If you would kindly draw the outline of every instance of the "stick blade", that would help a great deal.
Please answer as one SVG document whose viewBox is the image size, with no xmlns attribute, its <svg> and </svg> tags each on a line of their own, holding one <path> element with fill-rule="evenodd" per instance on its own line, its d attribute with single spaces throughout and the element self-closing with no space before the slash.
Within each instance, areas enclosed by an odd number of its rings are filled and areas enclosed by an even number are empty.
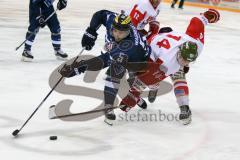
<svg viewBox="0 0 240 160">
<path fill-rule="evenodd" d="M 14 131 L 13 130 L 12 135 L 15 137 L 18 135 L 19 131 L 18 129 Z"/>
<path fill-rule="evenodd" d="M 57 115 L 55 113 L 55 105 L 53 105 L 49 107 L 49 119 L 56 119 L 57 117 Z"/>
</svg>

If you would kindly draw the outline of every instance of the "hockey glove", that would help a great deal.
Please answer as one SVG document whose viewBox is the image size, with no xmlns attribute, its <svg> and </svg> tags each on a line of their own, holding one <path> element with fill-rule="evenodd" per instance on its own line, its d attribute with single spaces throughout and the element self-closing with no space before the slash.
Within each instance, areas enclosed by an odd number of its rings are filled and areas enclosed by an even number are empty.
<svg viewBox="0 0 240 160">
<path fill-rule="evenodd" d="M 149 23 L 149 29 L 147 39 L 156 34 L 158 34 L 160 27 L 160 23 L 157 21 L 152 21 L 150 22 Z"/>
<path fill-rule="evenodd" d="M 185 74 L 189 72 L 190 67 L 189 66 L 185 66 L 184 65 L 183 70 Z"/>
<path fill-rule="evenodd" d="M 57 8 L 58 10 L 62 10 L 62 9 L 66 8 L 67 4 L 67 0 L 59 0 L 59 2 L 57 4 Z"/>
<path fill-rule="evenodd" d="M 82 40 L 81 44 L 82 42 L 82 47 L 85 47 L 86 50 L 91 50 L 94 45 L 95 45 L 95 41 L 96 41 L 98 35 L 95 29 L 91 29 L 89 26 L 83 36 Z"/>
<path fill-rule="evenodd" d="M 41 15 L 37 17 L 36 18 L 37 22 L 38 20 L 38 25 L 42 28 L 44 28 L 46 24 L 45 19 L 46 18 L 42 15 Z"/>
<path fill-rule="evenodd" d="M 203 13 L 203 15 L 208 21 L 208 23 L 215 23 L 220 19 L 220 15 L 218 11 L 214 9 L 209 9 L 209 10 Z"/>
<path fill-rule="evenodd" d="M 70 65 L 65 64 L 62 68 L 62 69 L 59 70 L 59 72 L 63 77 L 67 77 L 68 78 L 72 77 L 76 75 L 80 75 L 80 74 L 85 72 L 87 68 L 87 65 L 82 63 L 84 62 L 83 60 L 79 62 L 75 61 Z"/>
<path fill-rule="evenodd" d="M 173 31 L 171 27 L 162 27 L 159 31 L 159 33 L 168 33 Z"/>
</svg>

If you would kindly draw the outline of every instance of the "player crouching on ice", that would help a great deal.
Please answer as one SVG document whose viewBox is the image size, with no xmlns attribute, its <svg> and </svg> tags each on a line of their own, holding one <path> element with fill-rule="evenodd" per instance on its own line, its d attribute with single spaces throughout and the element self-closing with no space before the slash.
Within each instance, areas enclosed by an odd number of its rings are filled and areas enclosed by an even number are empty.
<svg viewBox="0 0 240 160">
<path fill-rule="evenodd" d="M 169 27 L 164 27 L 160 29 L 160 24 L 157 20 L 157 16 L 159 15 L 160 11 L 160 6 L 161 0 L 139 0 L 138 3 L 134 4 L 131 8 L 130 12 L 127 12 L 131 18 L 132 22 L 132 23 L 142 35 L 148 38 L 155 34 L 171 32 L 173 30 Z M 183 66 L 179 71 L 174 74 L 170 75 L 174 89 L 173 89 L 179 108 L 182 109 L 189 107 L 189 89 L 187 81 L 186 76 L 189 70 L 189 66 Z M 153 103 L 156 99 L 158 92 L 158 88 L 154 88 L 156 89 L 150 89 L 148 96 L 148 102 Z M 137 105 L 143 104 L 140 106 L 144 106 L 145 110 L 147 107 L 147 103 L 143 100 L 145 99 L 140 99 L 140 100 Z M 147 23 L 149 25 L 149 29 L 145 31 Z M 130 77 L 131 79 L 131 75 L 130 73 Z"/>
<path fill-rule="evenodd" d="M 75 61 L 70 65 L 66 65 L 58 72 L 64 77 L 72 77 L 81 74 L 87 70 L 92 71 L 97 71 L 102 69 L 108 67 L 106 80 L 104 90 L 104 104 L 106 108 L 105 115 L 105 123 L 111 124 L 110 120 L 115 120 L 116 116 L 112 108 L 119 89 L 121 79 L 123 78 L 127 69 L 130 73 L 133 68 L 128 67 L 128 63 L 142 63 L 146 64 L 146 62 L 149 57 L 151 50 L 150 48 L 142 38 L 139 34 L 135 27 L 131 25 L 131 18 L 123 13 L 119 15 L 110 11 L 104 10 L 100 10 L 94 14 L 91 20 L 90 25 L 83 36 L 82 41 L 82 45 L 86 50 L 90 50 L 94 45 L 98 35 L 97 31 L 101 25 L 105 25 L 107 33 L 105 37 L 106 45 L 105 44 L 106 53 L 102 54 L 99 56 L 88 60 L 80 61 Z"/>
<path fill-rule="evenodd" d="M 29 22 L 30 24 L 28 28 L 28 32 L 26 34 L 26 40 L 24 50 L 22 54 L 22 61 L 28 62 L 32 61 L 34 57 L 33 56 L 31 52 L 32 45 L 35 39 L 36 35 L 39 31 L 39 28 L 44 28 L 46 24 L 47 25 L 51 32 L 52 45 L 54 49 L 55 55 L 58 59 L 65 59 L 69 56 L 61 50 L 61 35 L 60 31 L 61 31 L 60 23 L 56 14 L 53 5 L 53 1 L 55 0 L 30 0 L 29 9 Z M 64 9 L 67 5 L 67 0 L 59 0 L 57 5 L 57 9 L 60 10 Z"/>
<path fill-rule="evenodd" d="M 219 11 L 212 9 L 210 9 L 197 17 L 192 18 L 188 27 L 185 34 L 181 34 L 173 31 L 168 33 L 153 35 L 149 40 L 149 45 L 151 46 L 152 50 L 150 57 L 148 61 L 149 62 L 145 73 L 142 73 L 136 76 L 133 84 L 129 91 L 128 95 L 121 101 L 120 106 L 121 109 L 126 112 L 137 104 L 140 99 L 140 95 L 146 87 L 153 89 L 158 87 L 159 83 L 167 77 L 178 72 L 180 68 L 189 65 L 189 63 L 194 62 L 201 53 L 204 43 L 204 34 L 205 26 L 209 23 L 215 23 L 219 20 L 220 16 Z M 179 116 L 179 120 L 185 125 L 191 123 L 191 111 L 189 107 L 181 108 L 180 107 L 181 111 Z"/>
</svg>

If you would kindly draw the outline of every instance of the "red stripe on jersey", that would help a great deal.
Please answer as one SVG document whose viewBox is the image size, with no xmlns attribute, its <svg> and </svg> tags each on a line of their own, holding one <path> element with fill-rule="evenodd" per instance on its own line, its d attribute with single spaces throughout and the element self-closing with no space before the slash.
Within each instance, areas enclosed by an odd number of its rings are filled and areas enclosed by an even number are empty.
<svg viewBox="0 0 240 160">
<path fill-rule="evenodd" d="M 175 84 L 173 85 L 181 84 L 182 83 L 187 84 L 187 82 L 185 81 L 178 81 L 173 83 Z"/>
<path fill-rule="evenodd" d="M 189 90 L 187 86 L 181 86 L 174 88 L 174 92 L 177 98 L 179 96 L 184 96 L 189 95 Z"/>
</svg>

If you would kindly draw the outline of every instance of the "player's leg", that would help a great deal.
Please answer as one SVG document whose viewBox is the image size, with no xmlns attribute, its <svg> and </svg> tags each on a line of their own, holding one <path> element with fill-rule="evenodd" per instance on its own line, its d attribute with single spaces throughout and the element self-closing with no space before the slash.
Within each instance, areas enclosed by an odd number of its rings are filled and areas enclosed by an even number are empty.
<svg viewBox="0 0 240 160">
<path fill-rule="evenodd" d="M 156 99 L 158 91 L 158 87 L 157 89 L 153 89 L 149 91 L 148 97 L 148 101 L 151 103 L 153 103 Z"/>
<path fill-rule="evenodd" d="M 120 104 L 120 109 L 126 112 L 127 112 L 137 104 L 138 104 L 141 99 L 140 95 L 141 95 L 143 91 L 147 86 L 141 81 L 143 80 L 141 80 L 137 77 L 135 77 L 134 81 L 130 89 L 129 90 L 128 95 L 123 98 Z"/>
<path fill-rule="evenodd" d="M 109 75 L 108 74 L 105 80 L 104 95 L 104 100 L 105 106 L 107 110 L 105 112 L 105 120 L 109 121 L 115 120 L 116 118 L 116 116 L 112 108 L 113 108 L 114 102 L 117 95 L 120 83 L 120 79 L 116 79 L 112 77 Z M 110 123 L 112 122 L 108 122 Z M 108 71 L 109 73 L 109 70 Z"/>
<path fill-rule="evenodd" d="M 65 53 L 64 53 L 61 47 L 61 30 L 60 23 L 58 19 L 57 14 L 54 14 L 47 22 L 47 24 L 51 32 L 51 37 L 52 43 L 53 49 L 54 47 L 55 56 L 60 59 L 65 59 L 69 56 Z M 54 8 L 52 7 L 48 13 L 48 14 L 52 14 L 50 13 L 54 12 Z"/>
<path fill-rule="evenodd" d="M 29 25 L 28 30 L 26 34 L 26 40 L 24 49 L 22 55 L 22 61 L 32 61 L 33 57 L 34 58 L 31 52 L 32 45 L 35 39 L 36 35 L 37 34 L 39 29 L 37 20 L 36 21 L 37 14 L 35 14 L 30 8 L 29 13 Z"/>
<path fill-rule="evenodd" d="M 107 109 L 105 113 L 105 122 L 109 124 L 111 124 L 113 123 L 108 121 L 112 121 L 116 119 L 113 109 L 110 109 L 114 106 L 114 102 L 118 92 L 120 85 L 121 80 L 124 76 L 126 72 L 126 66 L 128 62 L 128 55 L 126 54 L 121 54 L 121 53 L 119 54 L 111 55 L 111 58 L 112 62 L 111 62 L 106 74 L 107 74 L 105 86 L 104 91 L 104 101 L 106 109 Z"/>
<path fill-rule="evenodd" d="M 180 0 L 179 7 L 179 9 L 183 9 L 184 1 L 185 0 Z"/>
<path fill-rule="evenodd" d="M 171 8 L 175 8 L 174 7 L 178 0 L 173 0 L 171 6 Z"/>
<path fill-rule="evenodd" d="M 160 69 L 160 65 L 163 63 L 158 61 L 154 62 L 150 59 L 149 60 L 147 66 L 146 71 L 142 73 L 139 73 L 135 78 L 131 88 L 130 88 L 129 92 L 126 97 L 123 98 L 120 104 L 120 108 L 124 111 L 128 111 L 132 108 L 139 102 L 140 98 L 140 96 L 146 87 L 150 88 L 151 89 L 155 89 L 155 87 L 158 87 L 160 82 L 166 78 L 165 73 Z"/>
<path fill-rule="evenodd" d="M 136 76 L 136 73 L 134 72 L 129 72 L 129 76 L 128 80 L 127 80 L 130 87 L 131 88 L 133 83 Z M 145 100 L 141 97 L 140 98 L 140 99 L 137 104 L 139 107 L 143 109 L 147 109 L 147 104 Z"/>
<path fill-rule="evenodd" d="M 189 107 L 189 90 L 186 79 L 185 74 L 183 70 L 179 70 L 178 72 L 171 76 L 172 81 L 174 86 L 174 91 L 177 101 L 178 104 L 180 108 L 180 112 L 179 119 L 184 125 L 191 123 L 191 111 Z"/>
<path fill-rule="evenodd" d="M 104 122 L 110 125 L 113 125 L 113 121 L 116 120 L 116 116 L 113 109 L 112 109 L 114 106 L 114 102 L 118 92 L 120 84 L 121 79 L 123 75 L 118 75 L 114 75 L 112 65 L 111 65 L 109 69 L 107 71 L 107 76 L 105 80 L 104 95 L 104 101 L 106 110 L 105 113 L 105 118 Z"/>
<path fill-rule="evenodd" d="M 156 89 L 151 89 L 149 92 L 148 97 L 148 101 L 151 103 L 153 103 L 156 99 L 158 91 L 158 88 L 154 88 Z M 164 33 L 168 33 L 172 31 L 173 31 L 171 27 L 163 27 L 159 30 L 159 34 Z"/>
</svg>

